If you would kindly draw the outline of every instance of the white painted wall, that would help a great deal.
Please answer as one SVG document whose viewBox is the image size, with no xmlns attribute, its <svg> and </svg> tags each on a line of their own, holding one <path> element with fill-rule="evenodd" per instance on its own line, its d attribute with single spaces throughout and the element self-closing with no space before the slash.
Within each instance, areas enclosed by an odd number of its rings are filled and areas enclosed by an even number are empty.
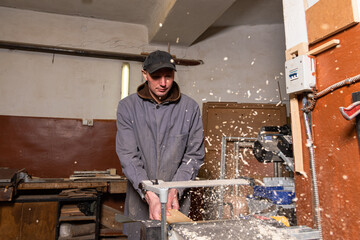
<svg viewBox="0 0 360 240">
<path fill-rule="evenodd" d="M 116 107 L 120 97 L 121 75 L 121 61 L 73 56 L 55 55 L 44 53 L 29 52 L 0 49 L 0 114 L 7 115 L 77 118 L 114 119 L 116 114 Z M 115 22 L 34 12 L 5 8 L 0 8 L 0 40 L 22 42 L 117 52 L 134 53 L 138 54 L 142 51 L 149 51 L 146 47 L 147 39 L 147 29 L 141 25 L 125 24 Z M 130 86 L 132 92 L 140 82 L 141 63 L 132 63 L 131 70 L 132 81 Z"/>
<path fill-rule="evenodd" d="M 117 104 L 120 98 L 121 68 L 122 61 L 50 54 L 0 49 L 0 115 L 108 119 L 115 119 Z M 283 99 L 286 103 L 285 87 L 283 73 L 285 59 L 284 55 L 285 47 L 284 26 L 280 24 L 267 25 L 243 26 L 230 28 L 188 48 L 171 46 L 171 53 L 180 58 L 204 60 L 205 64 L 192 67 L 179 66 L 175 77 L 182 91 L 196 100 L 202 108 L 203 101 L 226 101 L 250 103 L 278 103 L 280 99 L 278 88 L 279 81 Z M 0 40 L 23 42 L 137 54 L 158 49 L 167 51 L 168 45 L 147 45 L 147 29 L 140 25 L 128 24 L 77 17 L 64 16 L 5 8 L 0 8 Z M 141 82 L 141 62 L 130 62 L 130 93 L 134 93 Z"/>
<path fill-rule="evenodd" d="M 289 49 L 303 42 L 308 42 L 306 22 L 304 0 L 283 0 L 283 10 L 285 30 L 286 40 L 286 49 Z"/>
<path fill-rule="evenodd" d="M 283 24 L 274 24 L 272 25 L 240 26 L 231 28 L 204 41 L 189 48 L 185 57 L 190 58 L 199 58 L 203 60 L 205 64 L 183 70 L 179 76 L 179 81 L 182 87 L 183 92 L 188 93 L 200 103 L 207 101 L 229 101 L 241 103 L 271 103 L 276 104 L 281 101 L 286 104 L 288 98 L 284 91 L 285 87 L 284 78 L 285 47 L 284 28 Z M 281 93 L 281 100 L 278 88 L 280 83 Z"/>
<path fill-rule="evenodd" d="M 353 3 L 355 11 L 354 13 L 355 17 L 356 20 L 359 21 L 360 21 L 360 0 L 355 0 L 355 3 Z"/>
</svg>

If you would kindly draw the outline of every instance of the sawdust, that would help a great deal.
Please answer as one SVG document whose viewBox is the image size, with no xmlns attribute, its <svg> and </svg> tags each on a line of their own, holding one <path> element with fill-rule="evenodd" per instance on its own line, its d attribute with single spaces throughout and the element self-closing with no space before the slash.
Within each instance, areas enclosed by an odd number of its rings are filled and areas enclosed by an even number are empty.
<svg viewBox="0 0 360 240">
<path fill-rule="evenodd" d="M 199 222 L 191 224 L 176 224 L 171 227 L 173 227 L 172 231 L 185 240 L 208 240 L 219 239 L 223 240 L 227 239 L 238 240 L 281 240 L 285 239 L 292 240 L 296 240 L 286 233 L 284 228 L 271 221 L 260 220 L 253 218 L 246 218 L 248 219 L 230 220 L 221 220 L 215 221 Z"/>
</svg>

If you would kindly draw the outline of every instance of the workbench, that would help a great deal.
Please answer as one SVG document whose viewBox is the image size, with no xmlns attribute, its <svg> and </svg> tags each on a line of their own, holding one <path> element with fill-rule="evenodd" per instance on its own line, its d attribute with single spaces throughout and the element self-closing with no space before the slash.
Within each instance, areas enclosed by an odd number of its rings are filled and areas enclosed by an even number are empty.
<svg viewBox="0 0 360 240">
<path fill-rule="evenodd" d="M 115 194 L 126 193 L 126 189 L 127 179 L 118 176 L 117 179 L 98 179 L 94 178 L 90 179 L 80 179 L 74 180 L 67 178 L 38 178 L 26 179 L 19 182 L 8 181 L 7 186 L 0 186 L 2 192 L 6 193 L 5 198 L 0 199 L 2 207 L 0 213 L 0 232 L 4 233 L 2 239 L 58 239 L 78 239 L 72 237 L 68 238 L 60 237 L 60 227 L 62 223 L 79 224 L 93 224 L 91 239 L 99 239 L 100 221 L 101 198 L 103 194 Z M 79 204 L 83 204 L 92 205 L 94 209 L 90 214 L 83 215 Z M 67 210 L 72 209 L 70 215 L 63 214 L 64 206 Z M 72 215 L 75 207 L 78 211 L 77 215 Z M 10 196 L 7 192 L 12 191 Z"/>
<path fill-rule="evenodd" d="M 75 180 L 71 180 L 67 178 L 41 178 L 35 179 L 29 182 L 18 183 L 17 190 L 35 190 L 58 189 L 58 190 L 65 189 L 72 189 L 76 188 L 81 189 L 89 189 L 87 188 L 95 189 L 100 192 L 106 193 L 105 192 L 113 194 L 122 193 L 126 193 L 126 187 L 127 181 L 125 178 L 119 179 L 93 179 Z"/>
</svg>

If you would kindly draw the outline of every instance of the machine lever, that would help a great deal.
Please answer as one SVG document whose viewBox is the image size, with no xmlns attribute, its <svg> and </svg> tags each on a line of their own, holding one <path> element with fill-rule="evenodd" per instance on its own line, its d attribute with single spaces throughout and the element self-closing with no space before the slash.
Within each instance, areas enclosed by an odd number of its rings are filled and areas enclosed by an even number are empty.
<svg viewBox="0 0 360 240">
<path fill-rule="evenodd" d="M 354 118 L 358 115 L 360 114 L 360 101 L 356 101 L 347 107 L 346 108 L 342 107 L 339 108 L 341 113 L 346 120 L 350 120 Z"/>
</svg>

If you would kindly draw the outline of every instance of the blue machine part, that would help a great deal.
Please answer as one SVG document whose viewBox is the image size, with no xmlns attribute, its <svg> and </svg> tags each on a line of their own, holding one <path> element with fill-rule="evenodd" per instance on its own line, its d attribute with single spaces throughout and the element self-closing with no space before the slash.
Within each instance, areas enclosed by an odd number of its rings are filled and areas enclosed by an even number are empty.
<svg viewBox="0 0 360 240">
<path fill-rule="evenodd" d="M 291 204 L 293 200 L 295 197 L 295 193 L 294 191 L 290 191 L 284 190 L 283 186 L 268 187 L 262 186 L 254 186 L 254 192 L 253 194 L 255 197 L 259 197 L 268 199 L 274 203 L 274 204 L 283 205 Z"/>
</svg>

